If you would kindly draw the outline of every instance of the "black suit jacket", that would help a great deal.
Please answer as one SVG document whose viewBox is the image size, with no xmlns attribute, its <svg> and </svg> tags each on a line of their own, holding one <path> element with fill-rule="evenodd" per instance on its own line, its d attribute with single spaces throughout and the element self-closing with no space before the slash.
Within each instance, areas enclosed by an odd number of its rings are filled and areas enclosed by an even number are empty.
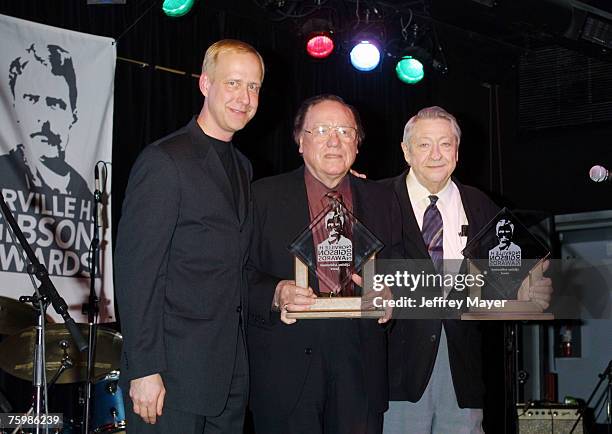
<svg viewBox="0 0 612 434">
<path fill-rule="evenodd" d="M 447 335 L 450 367 L 459 406 L 463 408 L 482 408 L 484 391 L 482 375 L 481 345 L 482 339 L 479 323 L 471 321 L 449 320 L 396 320 L 389 334 L 389 363 L 390 399 L 416 402 L 421 398 L 429 381 L 437 353 L 442 325 Z M 407 171 L 397 177 L 382 181 L 394 189 L 400 204 L 402 219 L 402 233 L 404 253 L 407 258 L 428 259 L 429 255 L 413 211 L 406 185 Z M 466 186 L 453 179 L 459 190 L 468 221 L 468 241 L 497 214 L 498 208 L 484 193 L 472 187 Z"/>
<path fill-rule="evenodd" d="M 254 411 L 274 409 L 282 417 L 290 413 L 297 402 L 309 368 L 311 352 L 318 351 L 320 323 L 324 321 L 332 328 L 334 320 L 299 320 L 291 326 L 281 323 L 279 313 L 270 311 L 277 282 L 284 279 L 294 280 L 294 260 L 288 249 L 289 243 L 310 224 L 307 195 L 303 167 L 292 172 L 260 180 L 253 184 L 254 208 L 254 226 L 252 247 L 249 262 L 249 295 L 251 308 L 249 312 L 249 354 L 251 373 L 251 407 Z M 396 243 L 400 243 L 398 227 L 399 212 L 393 193 L 384 186 L 350 176 L 354 215 L 385 244 L 385 248 L 379 253 L 378 258 L 390 257 Z M 385 411 L 388 404 L 388 392 L 385 329 L 374 320 L 358 320 L 360 344 L 363 350 L 361 359 L 354 362 L 362 364 L 365 375 L 368 398 L 372 411 Z M 316 288 L 317 281 L 312 272 L 309 277 L 311 287 Z"/>
<path fill-rule="evenodd" d="M 165 406 L 203 415 L 216 415 L 223 409 L 228 395 L 233 370 L 240 317 L 247 309 L 245 268 L 252 223 L 250 209 L 249 184 L 252 172 L 249 161 L 237 151 L 237 168 L 240 184 L 239 207 L 235 207 L 229 180 L 209 139 L 204 134 L 193 119 L 187 126 L 149 146 L 141 153 L 131 172 L 119 227 L 115 258 L 116 290 L 124 340 L 121 377 L 122 382 L 160 372 L 167 390 Z"/>
</svg>

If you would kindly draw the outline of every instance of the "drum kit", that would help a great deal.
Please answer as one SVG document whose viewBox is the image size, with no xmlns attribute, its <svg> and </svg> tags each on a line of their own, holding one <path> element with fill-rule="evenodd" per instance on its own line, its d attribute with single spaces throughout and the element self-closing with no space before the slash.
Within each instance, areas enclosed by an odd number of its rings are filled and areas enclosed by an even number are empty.
<svg viewBox="0 0 612 434">
<path fill-rule="evenodd" d="M 118 332 L 102 327 L 97 327 L 97 340 L 93 371 L 95 380 L 92 386 L 91 433 L 124 433 L 126 424 L 125 409 L 121 388 L 119 386 L 119 367 L 122 344 L 122 337 Z M 0 295 L 0 335 L 9 335 L 0 342 L 0 368 L 9 374 L 26 381 L 32 381 L 32 357 L 36 338 L 35 327 L 37 314 L 32 306 Z M 46 376 L 49 385 L 79 383 L 87 382 L 87 352 L 79 352 L 63 324 L 47 324 L 45 328 Z M 59 431 L 48 431 L 69 434 L 81 432 L 80 423 L 73 421 L 65 421 L 64 428 Z M 78 324 L 79 328 L 85 336 L 88 331 L 88 324 Z"/>
</svg>

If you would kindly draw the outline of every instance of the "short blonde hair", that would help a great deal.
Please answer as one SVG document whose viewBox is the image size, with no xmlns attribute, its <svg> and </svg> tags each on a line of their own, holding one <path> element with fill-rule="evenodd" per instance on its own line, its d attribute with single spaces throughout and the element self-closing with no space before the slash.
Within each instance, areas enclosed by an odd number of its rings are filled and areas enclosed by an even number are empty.
<svg viewBox="0 0 612 434">
<path fill-rule="evenodd" d="M 421 109 L 415 116 L 411 117 L 405 126 L 402 142 L 408 144 L 409 140 L 414 128 L 416 122 L 422 119 L 444 119 L 450 122 L 453 131 L 456 137 L 457 145 L 459 145 L 461 137 L 461 130 L 455 117 L 440 106 L 432 106 Z"/>
<path fill-rule="evenodd" d="M 239 40 L 231 39 L 223 39 L 212 44 L 207 50 L 205 54 L 202 66 L 202 74 L 207 73 L 210 75 L 214 75 L 214 71 L 218 58 L 220 54 L 229 52 L 236 53 L 250 53 L 255 55 L 259 60 L 262 71 L 262 82 L 265 71 L 265 65 L 262 57 L 254 47 L 247 43 Z"/>
</svg>

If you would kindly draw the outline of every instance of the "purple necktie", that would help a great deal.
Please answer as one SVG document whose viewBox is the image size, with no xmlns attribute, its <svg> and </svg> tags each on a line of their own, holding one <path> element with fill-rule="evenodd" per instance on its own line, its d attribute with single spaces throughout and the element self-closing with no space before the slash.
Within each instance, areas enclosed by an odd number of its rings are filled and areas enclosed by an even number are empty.
<svg viewBox="0 0 612 434">
<path fill-rule="evenodd" d="M 426 209 L 423 217 L 422 234 L 424 241 L 435 268 L 438 273 L 443 273 L 443 223 L 441 215 L 436 205 L 438 197 L 434 195 L 429 195 L 430 204 Z"/>
</svg>

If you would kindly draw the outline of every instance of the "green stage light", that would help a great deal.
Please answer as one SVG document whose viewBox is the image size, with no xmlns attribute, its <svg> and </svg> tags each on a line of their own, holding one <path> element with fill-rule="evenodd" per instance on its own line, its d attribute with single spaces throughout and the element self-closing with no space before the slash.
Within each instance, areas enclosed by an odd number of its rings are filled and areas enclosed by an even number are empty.
<svg viewBox="0 0 612 434">
<path fill-rule="evenodd" d="M 403 82 L 409 84 L 413 84 L 417 83 L 423 79 L 424 75 L 424 67 L 421 61 L 414 57 L 408 55 L 402 57 L 398 62 L 396 66 L 396 73 L 398 78 Z"/>
<path fill-rule="evenodd" d="M 196 0 L 164 0 L 162 7 L 165 14 L 171 17 L 180 17 L 188 13 L 192 8 Z"/>
</svg>

